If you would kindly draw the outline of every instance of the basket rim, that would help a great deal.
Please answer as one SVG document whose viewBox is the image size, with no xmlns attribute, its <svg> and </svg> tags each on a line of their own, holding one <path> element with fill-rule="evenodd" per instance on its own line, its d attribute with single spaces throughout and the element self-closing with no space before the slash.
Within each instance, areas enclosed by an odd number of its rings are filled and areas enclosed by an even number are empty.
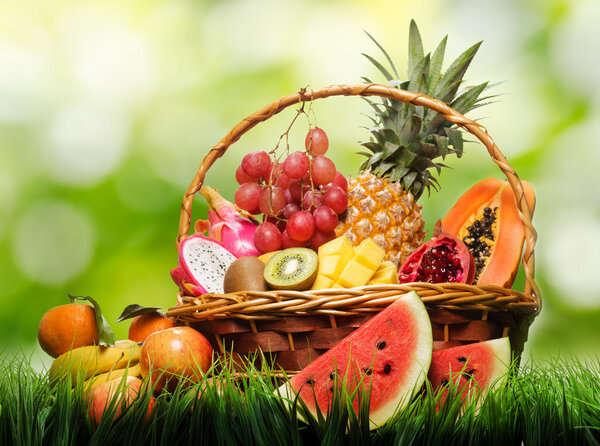
<svg viewBox="0 0 600 446">
<path fill-rule="evenodd" d="M 234 318 L 249 320 L 270 320 L 287 316 L 311 316 L 316 315 L 339 316 L 349 316 L 373 312 L 378 312 L 411 291 L 417 292 L 427 308 L 457 310 L 508 311 L 525 314 L 536 314 L 539 308 L 539 301 L 538 297 L 493 285 L 473 285 L 453 283 L 434 284 L 423 282 L 416 282 L 411 284 L 372 285 L 343 289 L 310 290 L 302 292 L 287 290 L 259 291 L 246 291 L 227 294 L 217 294 L 211 293 L 199 296 L 188 296 L 178 293 L 178 304 L 168 310 L 167 315 L 194 321 Z"/>
<path fill-rule="evenodd" d="M 511 295 L 528 296 L 519 298 L 530 307 L 535 317 L 541 310 L 541 294 L 534 277 L 535 263 L 535 248 L 537 233 L 532 222 L 532 212 L 526 200 L 523 186 L 519 177 L 493 140 L 484 126 L 466 117 L 443 102 L 420 93 L 416 93 L 385 85 L 368 83 L 356 85 L 332 85 L 316 90 L 302 89 L 296 93 L 282 97 L 245 118 L 230 130 L 208 153 L 202 161 L 183 198 L 180 215 L 179 230 L 176 241 L 177 247 L 188 234 L 192 219 L 192 208 L 193 198 L 203 185 L 206 173 L 218 158 L 222 157 L 229 147 L 255 126 L 293 105 L 333 96 L 358 96 L 362 97 L 377 96 L 393 99 L 434 110 L 448 120 L 476 137 L 486 148 L 492 160 L 505 175 L 513 193 L 519 217 L 525 228 L 525 244 L 521 261 L 525 274 L 525 284 L 523 293 L 495 286 L 493 290 L 488 290 L 488 286 L 462 285 L 473 289 L 474 295 L 481 296 L 491 292 L 495 299 L 503 299 Z M 178 297 L 178 306 L 169 310 L 169 314 L 181 314 L 185 300 L 193 299 L 208 300 L 214 297 L 227 298 L 228 295 L 205 295 L 198 298 L 180 295 Z M 253 303 L 259 306 L 261 297 L 248 292 L 246 305 Z M 272 293 L 276 299 L 288 295 L 280 290 Z M 299 292 L 300 297 L 311 296 L 315 291 Z M 240 297 L 233 294 L 229 296 L 235 301 Z M 207 309 L 209 315 L 215 314 L 212 309 Z M 463 301 L 459 301 L 458 305 L 468 305 Z M 318 290 L 323 296 L 326 290 Z M 447 284 L 434 284 L 439 287 Z M 496 306 L 490 304 L 491 309 Z"/>
</svg>

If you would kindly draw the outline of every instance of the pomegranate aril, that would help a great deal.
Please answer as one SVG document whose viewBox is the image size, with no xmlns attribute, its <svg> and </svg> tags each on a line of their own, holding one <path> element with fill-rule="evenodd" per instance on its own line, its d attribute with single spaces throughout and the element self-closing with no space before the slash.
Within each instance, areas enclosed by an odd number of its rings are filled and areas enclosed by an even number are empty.
<svg viewBox="0 0 600 446">
<path fill-rule="evenodd" d="M 271 161 L 268 153 L 264 151 L 254 151 L 244 156 L 242 160 L 241 166 L 243 171 L 248 175 L 255 178 L 259 178 L 265 176 L 269 168 Z"/>
</svg>

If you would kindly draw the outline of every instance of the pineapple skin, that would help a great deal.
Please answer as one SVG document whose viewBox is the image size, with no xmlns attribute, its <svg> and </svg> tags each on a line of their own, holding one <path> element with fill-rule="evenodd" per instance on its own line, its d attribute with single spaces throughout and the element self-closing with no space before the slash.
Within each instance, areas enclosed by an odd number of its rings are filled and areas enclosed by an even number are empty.
<svg viewBox="0 0 600 446">
<path fill-rule="evenodd" d="M 422 206 L 417 204 L 411 192 L 403 190 L 400 184 L 396 182 L 391 182 L 386 178 L 379 178 L 367 171 L 356 178 L 348 178 L 348 209 L 342 217 L 335 231 L 337 236 L 346 235 L 353 246 L 357 246 L 364 240 L 370 237 L 386 251 L 384 259 L 391 261 L 398 267 L 419 246 L 423 243 L 425 237 L 424 224 L 421 211 Z"/>
</svg>

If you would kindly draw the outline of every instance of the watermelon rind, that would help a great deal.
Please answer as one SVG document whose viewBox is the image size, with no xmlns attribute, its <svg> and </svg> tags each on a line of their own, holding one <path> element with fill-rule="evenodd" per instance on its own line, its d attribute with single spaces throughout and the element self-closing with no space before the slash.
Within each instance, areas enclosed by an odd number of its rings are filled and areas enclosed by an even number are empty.
<svg viewBox="0 0 600 446">
<path fill-rule="evenodd" d="M 480 399 L 487 392 L 503 385 L 507 378 L 511 361 L 511 348 L 508 336 L 486 341 L 435 351 L 433 355 L 428 378 L 432 382 L 433 390 L 436 391 L 441 377 L 458 377 L 473 364 L 481 379 L 485 376 L 485 383 L 482 384 L 472 377 L 469 393 L 463 394 L 463 398 L 479 395 Z M 482 364 L 477 362 L 477 354 L 474 358 L 475 363 L 469 361 L 474 349 L 478 351 L 484 351 L 491 360 L 482 370 Z M 458 357 L 466 358 L 465 364 L 458 366 L 453 360 Z M 454 368 L 450 367 L 454 363 Z M 485 371 L 485 375 L 480 375 Z M 462 391 L 464 389 L 456 389 Z"/>
<path fill-rule="evenodd" d="M 511 349 L 510 342 L 508 337 L 501 338 L 485 341 L 496 359 L 495 366 L 489 377 L 488 381 L 489 389 L 495 388 L 503 384 L 508 375 L 511 358 Z"/>
<path fill-rule="evenodd" d="M 425 307 L 419 295 L 413 291 L 402 296 L 395 302 L 368 321 L 302 370 L 293 378 L 282 385 L 276 392 L 288 403 L 292 404 L 300 397 L 299 393 L 306 377 L 325 373 L 324 371 L 340 367 L 340 359 L 349 355 L 352 359 L 374 353 L 374 345 L 365 345 L 365 339 L 373 338 L 372 327 L 383 322 L 396 312 L 411 316 L 406 326 L 395 327 L 394 333 L 407 333 L 413 329 L 414 345 L 411 352 L 398 360 L 404 367 L 402 375 L 397 380 L 390 382 L 391 388 L 376 388 L 374 382 L 371 388 L 372 398 L 375 392 L 380 392 L 384 400 L 377 408 L 370 406 L 369 419 L 370 429 L 374 429 L 383 425 L 398 411 L 407 406 L 411 398 L 424 385 L 431 362 L 433 341 L 431 323 Z M 316 419 L 319 411 L 325 416 L 325 410 L 319 408 L 314 400 L 312 402 L 304 401 L 306 407 Z M 297 411 L 297 415 L 304 421 L 301 411 Z M 398 339 L 398 345 L 402 344 L 402 339 Z"/>
</svg>

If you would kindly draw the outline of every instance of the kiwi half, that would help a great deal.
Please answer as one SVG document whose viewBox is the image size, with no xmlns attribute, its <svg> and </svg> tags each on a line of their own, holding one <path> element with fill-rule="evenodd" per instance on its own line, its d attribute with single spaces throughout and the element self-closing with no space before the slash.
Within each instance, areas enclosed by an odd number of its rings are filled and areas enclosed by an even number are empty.
<svg viewBox="0 0 600 446">
<path fill-rule="evenodd" d="M 289 248 L 278 252 L 271 257 L 266 264 L 264 270 L 264 279 L 272 289 L 295 290 L 300 291 L 309 289 L 312 285 L 317 275 L 318 257 L 316 252 L 307 248 Z"/>
<path fill-rule="evenodd" d="M 242 291 L 267 291 L 267 285 L 264 280 L 264 263 L 256 257 L 252 256 L 245 256 L 237 259 L 229 266 L 225 274 L 223 287 L 225 293 L 232 293 Z"/>
</svg>

